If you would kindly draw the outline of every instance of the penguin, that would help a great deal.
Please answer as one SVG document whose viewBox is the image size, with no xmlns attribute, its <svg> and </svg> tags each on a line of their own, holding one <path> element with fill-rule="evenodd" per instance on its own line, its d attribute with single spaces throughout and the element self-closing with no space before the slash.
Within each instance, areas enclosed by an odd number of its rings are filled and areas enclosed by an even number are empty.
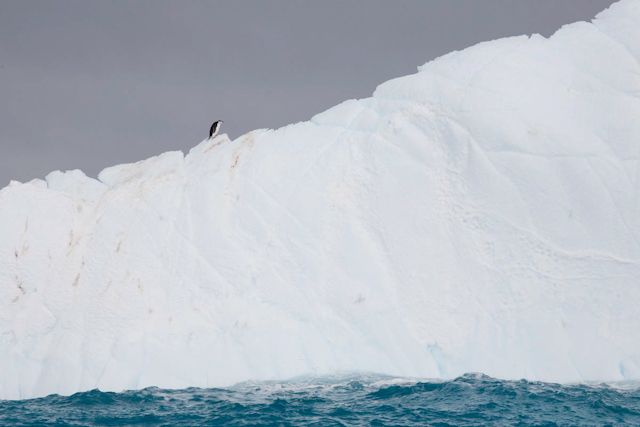
<svg viewBox="0 0 640 427">
<path fill-rule="evenodd" d="M 220 128 L 220 124 L 224 122 L 221 120 L 216 120 L 212 125 L 210 129 L 210 134 L 209 139 L 210 139 L 216 136 Z"/>
</svg>

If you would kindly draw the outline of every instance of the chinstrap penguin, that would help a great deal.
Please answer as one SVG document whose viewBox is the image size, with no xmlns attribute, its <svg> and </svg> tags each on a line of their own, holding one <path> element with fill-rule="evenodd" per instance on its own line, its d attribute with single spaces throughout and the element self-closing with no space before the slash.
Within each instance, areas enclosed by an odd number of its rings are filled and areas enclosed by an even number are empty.
<svg viewBox="0 0 640 427">
<path fill-rule="evenodd" d="M 223 123 L 223 121 L 221 120 L 216 120 L 212 125 L 210 129 L 210 133 L 209 138 L 210 139 L 216 136 L 220 128 L 221 123 Z"/>
</svg>

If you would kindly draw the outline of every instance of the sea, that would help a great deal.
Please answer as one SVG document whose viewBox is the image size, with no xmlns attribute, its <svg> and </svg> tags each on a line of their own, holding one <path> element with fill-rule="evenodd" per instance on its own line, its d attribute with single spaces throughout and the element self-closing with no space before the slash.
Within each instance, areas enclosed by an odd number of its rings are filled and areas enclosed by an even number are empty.
<svg viewBox="0 0 640 427">
<path fill-rule="evenodd" d="M 507 381 L 473 373 L 450 380 L 421 380 L 374 375 L 347 375 L 301 378 L 289 381 L 243 383 L 229 388 L 192 388 L 173 390 L 154 388 L 116 393 L 93 390 L 66 396 L 53 395 L 37 399 L 0 401 L 0 425 L 5 426 L 441 426 L 640 426 L 640 383 L 577 384 L 569 385 L 528 381 Z"/>
</svg>

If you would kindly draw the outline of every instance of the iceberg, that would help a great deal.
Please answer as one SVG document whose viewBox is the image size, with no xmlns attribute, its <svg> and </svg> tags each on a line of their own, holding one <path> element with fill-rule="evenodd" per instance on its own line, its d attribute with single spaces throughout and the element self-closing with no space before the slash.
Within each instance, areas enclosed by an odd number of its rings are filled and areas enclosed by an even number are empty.
<svg viewBox="0 0 640 427">
<path fill-rule="evenodd" d="M 106 168 L 95 180 L 78 171 L 56 172 L 24 184 L 15 181 L 0 191 L 0 399 L 28 398 L 94 389 L 118 391 L 153 386 L 170 388 L 226 386 L 243 381 L 350 372 L 372 372 L 407 377 L 448 378 L 474 371 L 501 378 L 564 382 L 638 380 L 640 372 L 640 1 L 622 0 L 592 20 L 564 26 L 548 39 L 536 34 L 496 40 L 451 53 L 419 67 L 418 73 L 384 82 L 369 99 L 349 100 L 306 121 L 275 130 L 259 129 L 231 141 L 225 134 L 199 144 L 188 153 L 170 152 L 136 163 Z"/>
</svg>

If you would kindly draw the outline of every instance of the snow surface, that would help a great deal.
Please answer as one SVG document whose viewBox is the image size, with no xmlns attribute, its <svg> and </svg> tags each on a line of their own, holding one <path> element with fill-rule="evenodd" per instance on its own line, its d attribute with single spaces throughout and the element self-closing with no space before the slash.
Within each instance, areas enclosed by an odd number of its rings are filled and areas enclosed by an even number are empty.
<svg viewBox="0 0 640 427">
<path fill-rule="evenodd" d="M 26 184 L 14 182 L 0 192 L 0 399 L 25 398 L 92 389 L 117 390 L 156 386 L 168 388 L 225 386 L 244 380 L 283 379 L 298 375 L 361 371 L 403 376 L 448 378 L 473 370 L 504 379 L 522 378 L 561 382 L 640 379 L 640 2 L 629 0 L 615 4 L 592 22 L 567 25 L 548 40 L 538 35 L 500 39 L 448 54 L 419 68 L 419 73 L 382 83 L 371 98 L 347 101 L 307 121 L 275 130 L 256 130 L 231 142 L 225 134 L 203 142 L 188 153 L 170 152 L 140 162 L 104 169 L 96 181 L 79 171 L 57 172 Z"/>
</svg>

